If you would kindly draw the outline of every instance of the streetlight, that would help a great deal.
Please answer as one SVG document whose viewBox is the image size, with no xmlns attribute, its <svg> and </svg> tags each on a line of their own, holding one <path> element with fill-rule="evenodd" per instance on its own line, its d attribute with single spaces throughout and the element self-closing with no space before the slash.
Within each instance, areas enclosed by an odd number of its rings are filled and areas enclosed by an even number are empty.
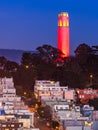
<svg viewBox="0 0 98 130">
<path fill-rule="evenodd" d="M 24 67 L 27 69 L 30 67 L 27 65 Z"/>
<path fill-rule="evenodd" d="M 90 85 L 94 84 L 92 83 L 93 79 L 92 81 L 93 77 L 93 74 L 91 74 L 89 75 L 90 79 Z"/>
</svg>

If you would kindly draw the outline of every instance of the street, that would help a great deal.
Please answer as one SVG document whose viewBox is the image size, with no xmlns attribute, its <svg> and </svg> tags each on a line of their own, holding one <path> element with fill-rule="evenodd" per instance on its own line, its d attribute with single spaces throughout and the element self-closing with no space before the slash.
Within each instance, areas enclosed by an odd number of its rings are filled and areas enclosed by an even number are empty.
<svg viewBox="0 0 98 130">
<path fill-rule="evenodd" d="M 41 130 L 53 130 L 48 126 L 46 126 L 46 120 L 41 118 L 38 116 L 34 116 L 34 120 L 35 124 L 34 122 L 35 127 L 40 129 Z"/>
<path fill-rule="evenodd" d="M 35 127 L 40 129 L 41 130 L 53 130 L 47 126 L 46 125 L 46 121 L 43 119 L 35 117 Z"/>
</svg>

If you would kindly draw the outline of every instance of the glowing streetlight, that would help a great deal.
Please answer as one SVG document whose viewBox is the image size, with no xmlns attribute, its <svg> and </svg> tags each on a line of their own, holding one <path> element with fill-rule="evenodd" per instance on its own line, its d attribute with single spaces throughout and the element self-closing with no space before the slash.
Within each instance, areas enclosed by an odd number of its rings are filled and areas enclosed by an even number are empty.
<svg viewBox="0 0 98 130">
<path fill-rule="evenodd" d="M 24 95 L 26 95 L 28 93 L 24 91 Z"/>
<path fill-rule="evenodd" d="M 94 84 L 92 83 L 93 79 L 93 74 L 91 74 L 89 75 L 90 79 L 90 85 Z"/>
<path fill-rule="evenodd" d="M 27 69 L 30 67 L 27 65 L 24 67 Z"/>
</svg>

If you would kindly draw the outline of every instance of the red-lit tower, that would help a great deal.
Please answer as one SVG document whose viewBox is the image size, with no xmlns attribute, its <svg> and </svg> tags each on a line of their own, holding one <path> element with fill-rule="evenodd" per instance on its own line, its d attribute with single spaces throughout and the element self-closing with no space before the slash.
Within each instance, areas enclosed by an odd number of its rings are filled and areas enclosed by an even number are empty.
<svg viewBox="0 0 98 130">
<path fill-rule="evenodd" d="M 69 57 L 70 53 L 69 52 L 69 17 L 67 12 L 62 12 L 58 14 L 58 49 L 62 51 L 62 52 L 65 54 L 61 56 L 63 57 Z"/>
</svg>

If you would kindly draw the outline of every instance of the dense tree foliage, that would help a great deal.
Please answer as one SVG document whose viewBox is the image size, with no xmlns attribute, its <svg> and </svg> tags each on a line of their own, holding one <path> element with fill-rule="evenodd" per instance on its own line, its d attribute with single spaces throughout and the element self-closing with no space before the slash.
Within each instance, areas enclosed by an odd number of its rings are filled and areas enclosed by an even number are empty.
<svg viewBox="0 0 98 130">
<path fill-rule="evenodd" d="M 18 63 L 11 61 L 6 61 L 4 68 L 6 71 L 12 72 L 17 71 L 19 65 L 18 64 Z"/>
<path fill-rule="evenodd" d="M 5 64 L 6 64 L 7 60 L 4 56 L 1 56 L 0 59 L 0 68 L 4 68 Z"/>
<path fill-rule="evenodd" d="M 47 105 L 44 107 L 44 111 L 45 117 L 47 120 L 51 120 L 52 116 L 52 114 L 51 107 Z"/>
<path fill-rule="evenodd" d="M 27 52 L 24 52 L 22 56 L 21 63 L 23 65 L 28 66 L 32 65 L 32 60 L 31 53 Z"/>
<path fill-rule="evenodd" d="M 94 109 L 97 110 L 98 110 L 98 98 L 94 98 L 96 99 L 90 100 L 89 101 L 90 106 L 94 106 Z"/>
<path fill-rule="evenodd" d="M 49 63 L 50 61 L 52 63 L 56 60 L 61 58 L 62 60 L 61 54 L 62 56 L 62 52 L 56 48 L 53 47 L 49 45 L 43 45 L 42 47 L 38 47 L 37 49 L 39 53 L 39 54 L 43 60 Z"/>
<path fill-rule="evenodd" d="M 92 50 L 87 44 L 83 43 L 84 44 L 80 44 L 76 49 L 75 52 L 75 56 L 80 66 L 85 70 L 87 69 L 86 66 L 87 61 L 88 59 L 92 54 Z"/>
<path fill-rule="evenodd" d="M 82 44 L 81 44 L 76 48 L 75 53 L 75 57 L 77 60 L 77 61 L 81 67 L 83 71 L 90 72 L 88 73 L 93 73 L 98 72 L 98 66 L 97 68 L 98 64 L 98 56 L 97 52 L 98 52 L 97 46 L 95 46 L 91 47 L 84 43 Z"/>
</svg>

